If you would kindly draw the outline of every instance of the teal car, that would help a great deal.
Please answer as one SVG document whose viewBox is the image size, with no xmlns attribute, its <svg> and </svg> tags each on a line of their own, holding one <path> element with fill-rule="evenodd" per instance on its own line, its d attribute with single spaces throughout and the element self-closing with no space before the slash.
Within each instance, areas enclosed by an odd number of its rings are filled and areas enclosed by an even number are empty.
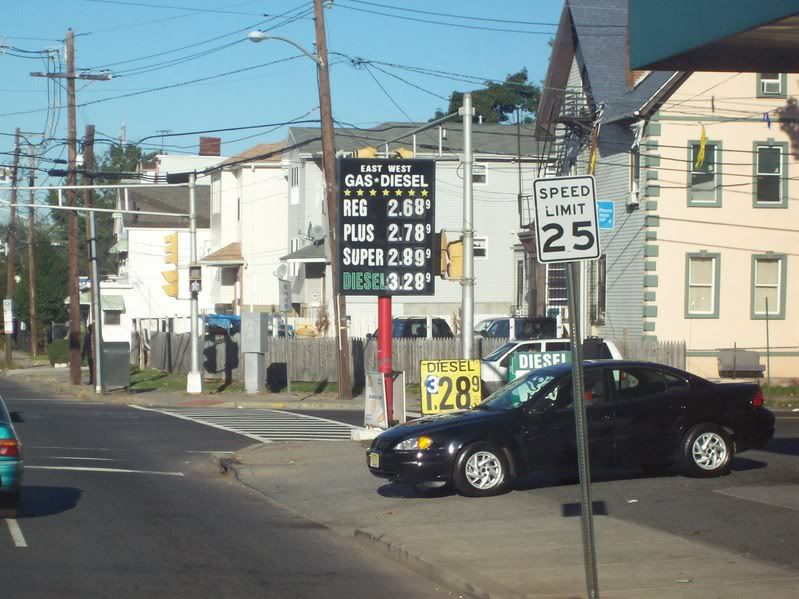
<svg viewBox="0 0 799 599">
<path fill-rule="evenodd" d="M 11 416 L 0 396 L 0 509 L 10 510 L 15 516 L 19 506 L 19 496 L 24 467 L 21 445 L 14 429 Z"/>
</svg>

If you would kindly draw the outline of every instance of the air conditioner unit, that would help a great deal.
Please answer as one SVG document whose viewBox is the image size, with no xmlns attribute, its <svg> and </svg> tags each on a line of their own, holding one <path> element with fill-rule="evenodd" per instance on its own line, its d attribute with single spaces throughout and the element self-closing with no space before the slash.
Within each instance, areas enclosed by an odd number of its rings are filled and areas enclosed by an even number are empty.
<svg viewBox="0 0 799 599">
<path fill-rule="evenodd" d="M 781 82 L 779 76 L 775 79 L 768 79 L 764 78 L 762 79 L 763 93 L 769 95 L 776 95 L 781 93 Z"/>
<path fill-rule="evenodd" d="M 626 205 L 628 210 L 635 210 L 640 207 L 639 190 L 638 182 L 632 182 L 631 189 L 628 195 Z"/>
</svg>

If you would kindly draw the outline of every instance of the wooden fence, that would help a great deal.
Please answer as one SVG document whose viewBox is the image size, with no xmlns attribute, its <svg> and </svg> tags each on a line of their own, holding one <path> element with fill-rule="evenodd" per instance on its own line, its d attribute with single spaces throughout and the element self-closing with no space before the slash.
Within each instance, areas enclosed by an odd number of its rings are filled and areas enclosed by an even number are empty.
<svg viewBox="0 0 799 599">
<path fill-rule="evenodd" d="M 292 381 L 337 382 L 336 353 L 336 340 L 331 338 L 315 339 L 290 338 L 288 342 L 288 361 Z M 394 369 L 405 371 L 406 383 L 419 383 L 419 364 L 422 359 L 451 359 L 460 355 L 460 338 L 444 339 L 394 339 L 392 343 L 392 362 Z M 207 336 L 202 359 L 206 375 L 212 378 L 243 379 L 239 349 L 239 334 L 232 335 Z M 149 365 L 155 368 L 180 372 L 189 372 L 189 334 L 151 333 Z M 625 338 L 614 342 L 625 359 L 652 361 L 684 369 L 686 364 L 686 347 L 684 342 L 646 342 Z M 350 342 L 350 372 L 355 386 L 363 386 L 365 371 L 376 371 L 376 339 L 352 338 Z M 282 383 L 285 379 L 287 356 L 286 338 L 271 338 L 266 355 L 267 381 Z M 476 340 L 475 356 L 479 358 L 487 355 L 508 340 L 493 338 Z"/>
</svg>

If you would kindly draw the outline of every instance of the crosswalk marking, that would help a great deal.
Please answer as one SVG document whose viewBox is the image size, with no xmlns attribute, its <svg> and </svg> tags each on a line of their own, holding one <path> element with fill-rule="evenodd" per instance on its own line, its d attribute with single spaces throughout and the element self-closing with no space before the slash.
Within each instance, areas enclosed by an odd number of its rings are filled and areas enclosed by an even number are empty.
<svg viewBox="0 0 799 599">
<path fill-rule="evenodd" d="M 170 408 L 158 409 L 133 406 L 144 410 L 153 411 L 246 436 L 262 442 L 301 440 L 350 440 L 353 426 L 348 424 L 322 418 L 278 410 L 264 409 L 210 408 Z"/>
</svg>

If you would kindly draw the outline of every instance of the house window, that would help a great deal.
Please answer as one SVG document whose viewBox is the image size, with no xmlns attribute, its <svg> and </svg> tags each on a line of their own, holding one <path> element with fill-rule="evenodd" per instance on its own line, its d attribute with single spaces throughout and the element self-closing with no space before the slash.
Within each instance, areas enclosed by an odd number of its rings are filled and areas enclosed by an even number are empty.
<svg viewBox="0 0 799 599">
<path fill-rule="evenodd" d="M 121 312 L 117 311 L 104 311 L 104 325 L 121 325 Z"/>
<path fill-rule="evenodd" d="M 563 263 L 548 263 L 546 273 L 546 304 L 547 308 L 565 306 L 567 305 L 566 284 L 566 265 Z"/>
<path fill-rule="evenodd" d="M 216 178 L 212 179 L 211 188 L 211 210 L 212 214 L 219 214 L 221 207 L 221 178 Z"/>
<path fill-rule="evenodd" d="M 720 160 L 720 146 L 716 143 L 706 143 L 704 149 L 704 156 L 701 164 L 697 164 L 701 146 L 700 142 L 691 142 L 689 155 L 690 165 L 688 200 L 688 205 L 708 205 L 721 206 L 721 194 L 720 175 L 718 167 Z"/>
<path fill-rule="evenodd" d="M 299 166 L 292 166 L 289 170 L 289 194 L 290 204 L 295 205 L 299 203 Z"/>
<path fill-rule="evenodd" d="M 524 305 L 525 297 L 524 299 L 525 291 L 525 259 L 516 259 L 516 306 L 520 307 Z"/>
<path fill-rule="evenodd" d="M 480 164 L 473 164 L 472 168 L 473 178 L 473 184 L 487 184 L 487 166 Z"/>
<path fill-rule="evenodd" d="M 473 241 L 473 256 L 476 258 L 487 258 L 487 237 L 475 237 Z"/>
<path fill-rule="evenodd" d="M 785 97 L 786 93 L 785 85 L 786 81 L 786 78 L 784 74 L 776 73 L 762 73 L 758 75 L 758 82 L 757 97 Z"/>
<path fill-rule="evenodd" d="M 605 324 L 606 301 L 606 257 L 603 253 L 598 260 L 591 262 L 590 277 L 591 275 L 591 284 L 595 291 L 592 297 L 593 303 L 591 315 L 591 319 L 593 324 L 601 325 Z"/>
<path fill-rule="evenodd" d="M 685 314 L 686 318 L 718 318 L 719 312 L 718 300 L 719 296 L 719 276 L 720 256 L 716 254 L 700 253 L 698 254 L 688 254 L 686 258 L 686 299 Z"/>
<path fill-rule="evenodd" d="M 784 306 L 785 300 L 785 276 L 786 256 L 767 255 L 753 256 L 752 275 L 752 319 L 784 318 L 785 310 Z"/>
<path fill-rule="evenodd" d="M 631 149 L 630 158 L 630 193 L 632 198 L 636 201 L 638 201 L 638 196 L 640 188 L 641 153 L 640 146 L 637 145 Z"/>
<path fill-rule="evenodd" d="M 227 287 L 233 286 L 237 282 L 238 276 L 238 267 L 222 267 L 221 270 L 221 274 L 220 285 Z"/>
<path fill-rule="evenodd" d="M 766 206 L 787 207 L 786 187 L 785 180 L 787 176 L 786 169 L 787 148 L 781 143 L 778 144 L 755 144 L 755 196 L 754 200 L 755 206 Z"/>
<path fill-rule="evenodd" d="M 296 262 L 290 262 L 289 267 L 290 277 L 297 277 L 299 273 L 300 263 Z M 300 247 L 301 239 L 299 238 L 292 238 L 290 241 L 290 253 L 292 253 L 299 250 L 301 246 Z"/>
</svg>

